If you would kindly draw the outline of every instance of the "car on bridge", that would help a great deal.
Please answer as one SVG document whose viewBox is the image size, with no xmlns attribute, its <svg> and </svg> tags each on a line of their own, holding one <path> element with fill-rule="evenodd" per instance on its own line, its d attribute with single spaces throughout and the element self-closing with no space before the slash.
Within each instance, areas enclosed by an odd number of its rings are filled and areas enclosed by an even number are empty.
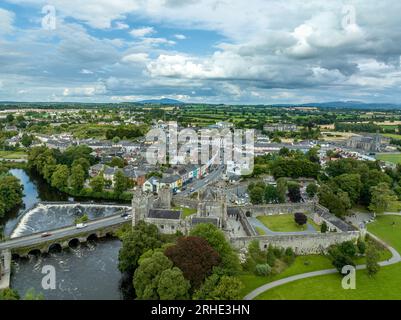
<svg viewBox="0 0 401 320">
<path fill-rule="evenodd" d="M 81 229 L 87 227 L 87 224 L 82 223 L 78 223 L 77 225 L 76 223 L 76 228 L 79 229 Z"/>
<path fill-rule="evenodd" d="M 52 234 L 49 232 L 43 232 L 41 235 L 42 238 L 51 236 Z"/>
</svg>

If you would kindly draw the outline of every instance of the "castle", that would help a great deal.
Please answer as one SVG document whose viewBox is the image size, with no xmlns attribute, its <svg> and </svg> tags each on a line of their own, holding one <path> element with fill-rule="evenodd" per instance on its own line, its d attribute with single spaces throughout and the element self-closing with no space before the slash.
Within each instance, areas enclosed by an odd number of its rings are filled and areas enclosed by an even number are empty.
<svg viewBox="0 0 401 320">
<path fill-rule="evenodd" d="M 202 192 L 198 192 L 197 200 L 186 197 L 173 196 L 169 186 L 165 186 L 159 189 L 157 198 L 151 193 L 135 189 L 132 201 L 132 226 L 141 221 L 156 225 L 161 233 L 173 234 L 178 231 L 187 235 L 193 227 L 201 223 L 210 223 L 222 230 L 232 246 L 240 250 L 247 247 L 251 241 L 257 240 L 262 250 L 266 249 L 269 244 L 285 248 L 290 247 L 298 254 L 317 254 L 327 250 L 330 245 L 346 241 L 355 241 L 363 235 L 360 231 L 330 213 L 328 209 L 314 202 L 259 205 L 241 205 L 228 207 L 225 194 L 221 188 L 213 189 L 207 188 Z M 309 215 L 316 225 L 320 225 L 325 221 L 329 232 L 323 234 L 318 231 L 292 232 L 270 232 L 261 235 L 257 230 L 257 216 L 292 214 L 301 212 Z M 185 216 L 183 210 L 172 208 L 172 202 L 182 208 L 196 209 L 195 213 Z"/>
<path fill-rule="evenodd" d="M 218 192 L 208 189 L 202 193 L 198 193 L 197 206 L 197 210 L 196 214 L 185 217 L 182 210 L 172 209 L 171 205 L 172 201 L 172 194 L 171 190 L 168 186 L 164 186 L 159 190 L 157 199 L 152 194 L 145 192 L 140 189 L 134 191 L 132 202 L 132 224 L 135 225 L 142 220 L 156 225 L 162 233 L 174 233 L 178 231 L 187 234 L 192 227 L 201 223 L 211 223 L 223 230 L 227 228 L 227 221 L 228 217 L 227 210 L 227 206 L 225 196 L 222 192 Z"/>
</svg>

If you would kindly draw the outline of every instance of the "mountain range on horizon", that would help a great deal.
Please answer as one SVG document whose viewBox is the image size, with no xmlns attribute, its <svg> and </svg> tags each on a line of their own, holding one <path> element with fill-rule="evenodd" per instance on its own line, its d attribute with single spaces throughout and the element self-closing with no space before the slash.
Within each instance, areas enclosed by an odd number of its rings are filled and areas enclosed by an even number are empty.
<svg viewBox="0 0 401 320">
<path fill-rule="evenodd" d="M 401 109 L 401 104 L 384 102 L 385 103 L 371 103 L 359 101 L 330 101 L 326 102 L 300 103 L 301 104 L 293 103 L 263 104 L 264 106 L 283 107 L 309 107 L 332 108 L 376 109 Z M 176 105 L 195 104 L 191 102 L 185 102 L 174 99 L 166 98 L 162 98 L 160 99 L 151 99 L 129 102 L 135 104 L 148 104 L 171 105 Z M 101 104 L 103 103 L 70 102 L 29 102 L 7 101 L 0 101 L 0 105 L 31 104 L 56 105 L 79 104 Z M 230 105 L 229 103 L 224 105 Z M 253 103 L 248 105 L 254 105 Z"/>
</svg>

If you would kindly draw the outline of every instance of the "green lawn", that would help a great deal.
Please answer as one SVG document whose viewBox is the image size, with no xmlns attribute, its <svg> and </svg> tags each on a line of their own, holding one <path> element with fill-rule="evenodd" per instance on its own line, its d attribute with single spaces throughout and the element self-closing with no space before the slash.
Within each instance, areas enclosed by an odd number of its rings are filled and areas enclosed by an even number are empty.
<svg viewBox="0 0 401 320">
<path fill-rule="evenodd" d="M 401 135 L 397 134 L 381 134 L 384 136 L 390 138 L 397 139 L 401 140 Z"/>
<path fill-rule="evenodd" d="M 260 227 L 255 227 L 255 229 L 259 235 L 265 235 L 266 233 L 264 229 Z"/>
<path fill-rule="evenodd" d="M 293 282 L 265 292 L 256 298 L 269 300 L 274 299 L 282 299 L 286 300 L 297 299 L 395 299 L 401 299 L 401 263 L 386 267 L 382 267 L 378 274 L 372 278 L 368 276 L 365 270 L 361 270 L 357 271 L 356 286 L 356 290 L 344 290 L 341 286 L 341 276 L 336 274 L 314 277 Z M 396 250 L 401 251 L 401 216 L 379 216 L 376 221 L 368 226 L 369 231 L 370 231 L 394 247 Z"/>
<path fill-rule="evenodd" d="M 0 151 L 0 158 L 9 159 L 23 159 L 27 158 L 27 154 L 25 152 L 21 151 Z"/>
<path fill-rule="evenodd" d="M 268 228 L 272 231 L 279 232 L 291 232 L 302 231 L 306 230 L 306 225 L 300 226 L 295 223 L 293 214 L 282 214 L 280 215 L 263 216 L 259 216 L 256 218 L 260 221 Z M 316 229 L 316 225 L 309 218 L 308 220 Z"/>
<path fill-rule="evenodd" d="M 333 267 L 330 260 L 326 256 L 320 255 L 308 255 L 304 256 L 297 256 L 293 264 L 279 274 L 271 276 L 258 276 L 254 274 L 242 274 L 240 277 L 244 285 L 242 292 L 243 296 L 244 296 L 256 288 L 267 283 L 294 275 L 302 273 L 325 269 L 329 269 Z"/>
<path fill-rule="evenodd" d="M 394 163 L 396 164 L 401 163 L 401 153 L 395 154 L 387 154 L 384 153 L 380 154 L 376 154 L 376 159 L 389 162 Z"/>
<path fill-rule="evenodd" d="M 196 213 L 198 211 L 195 209 L 183 207 L 174 207 L 173 210 L 181 210 L 183 215 L 183 218 L 185 218 L 191 215 Z"/>
</svg>

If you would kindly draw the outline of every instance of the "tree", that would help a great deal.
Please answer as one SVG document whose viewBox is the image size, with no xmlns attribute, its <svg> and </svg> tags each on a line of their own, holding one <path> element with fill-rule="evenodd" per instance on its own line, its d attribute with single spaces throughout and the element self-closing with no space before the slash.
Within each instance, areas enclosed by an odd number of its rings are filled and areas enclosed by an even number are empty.
<svg viewBox="0 0 401 320">
<path fill-rule="evenodd" d="M 122 246 L 119 252 L 119 263 L 118 267 L 121 272 L 125 272 L 133 274 L 138 265 L 138 261 L 142 254 L 151 249 L 157 248 L 161 246 L 161 242 L 159 232 L 157 226 L 140 221 L 139 223 L 135 225 L 132 229 L 125 233 L 121 236 L 122 242 Z"/>
<path fill-rule="evenodd" d="M 113 157 L 111 161 L 107 164 L 112 167 L 116 167 L 123 168 L 125 164 L 123 159 L 122 159 L 119 157 Z"/>
<path fill-rule="evenodd" d="M 171 268 L 173 269 L 168 269 L 163 271 L 160 276 L 157 289 L 157 292 L 161 300 L 180 300 L 187 299 L 189 296 L 190 282 L 184 278 L 183 272 L 176 267 Z"/>
<path fill-rule="evenodd" d="M 156 251 L 149 257 L 142 259 L 141 260 L 138 267 L 135 271 L 133 279 L 133 282 L 137 299 L 155 300 L 160 298 L 157 291 L 159 280 L 162 273 L 164 271 L 172 268 L 173 264 L 162 252 Z"/>
<path fill-rule="evenodd" d="M 335 177 L 333 180 L 337 187 L 347 193 L 350 199 L 353 204 L 357 203 L 358 199 L 359 199 L 362 186 L 361 178 L 360 174 L 342 174 L 342 175 Z"/>
<path fill-rule="evenodd" d="M 309 198 L 313 198 L 316 194 L 318 191 L 318 186 L 314 183 L 309 183 L 306 188 L 306 192 L 307 192 Z"/>
<path fill-rule="evenodd" d="M 219 254 L 212 248 L 206 240 L 200 237 L 192 236 L 184 237 L 179 238 L 176 245 L 168 247 L 165 251 L 165 255 L 173 261 L 174 265 L 181 269 L 184 275 L 184 277 L 190 281 L 192 288 L 198 288 L 207 276 L 211 274 L 213 267 L 218 265 L 221 261 Z"/>
<path fill-rule="evenodd" d="M 294 214 L 294 221 L 300 226 L 305 225 L 307 222 L 307 217 L 304 213 L 298 212 Z"/>
<path fill-rule="evenodd" d="M 250 199 L 253 204 L 259 204 L 263 203 L 264 196 L 264 192 L 265 192 L 264 188 L 260 186 L 256 186 L 249 190 L 249 195 Z"/>
<path fill-rule="evenodd" d="M 214 300 L 238 300 L 242 299 L 241 291 L 243 287 L 242 283 L 238 278 L 230 276 L 222 276 L 218 284 L 212 294 Z"/>
<path fill-rule="evenodd" d="M 71 168 L 70 185 L 73 189 L 73 190 L 77 192 L 81 191 L 84 185 L 85 179 L 85 173 L 81 165 L 79 164 L 76 165 Z"/>
<path fill-rule="evenodd" d="M 335 194 L 333 191 L 327 184 L 323 184 L 319 189 L 319 203 L 327 208 L 338 217 L 342 217 L 346 214 L 348 209 L 352 208 L 352 205 L 347 193 L 343 191 L 339 191 Z"/>
<path fill-rule="evenodd" d="M 43 293 L 36 293 L 35 289 L 33 288 L 31 288 L 25 293 L 24 300 L 44 300 L 44 296 Z"/>
<path fill-rule="evenodd" d="M 51 185 L 56 188 L 62 190 L 68 186 L 68 179 L 70 174 L 69 169 L 67 165 L 57 165 L 55 170 L 52 175 L 51 180 Z"/>
<path fill-rule="evenodd" d="M 278 180 L 277 178 L 277 185 L 276 190 L 277 188 L 278 199 L 279 203 L 284 203 L 286 202 L 287 186 L 287 179 L 283 178 L 279 178 Z"/>
<path fill-rule="evenodd" d="M 326 233 L 328 231 L 328 227 L 326 222 L 324 220 L 323 223 L 321 225 L 321 233 Z"/>
<path fill-rule="evenodd" d="M 347 255 L 347 251 L 343 249 L 347 249 L 348 245 L 344 246 L 346 247 L 341 248 L 337 245 L 333 245 L 329 248 L 328 252 L 330 257 L 332 261 L 333 266 L 341 273 L 342 272 L 342 268 L 347 265 L 354 266 L 355 266 L 355 264 L 351 256 Z"/>
<path fill-rule="evenodd" d="M 22 203 L 23 191 L 23 187 L 21 184 L 19 179 L 14 176 L 10 174 L 0 175 L 0 218 L 4 216 L 8 212 Z"/>
<path fill-rule="evenodd" d="M 272 185 L 268 184 L 265 188 L 264 198 L 266 203 L 277 203 L 279 200 L 278 191 L 277 193 L 277 188 Z"/>
<path fill-rule="evenodd" d="M 114 192 L 119 195 L 120 194 L 121 194 L 128 189 L 128 183 L 127 178 L 126 178 L 121 170 L 119 170 L 115 173 L 114 178 Z"/>
<path fill-rule="evenodd" d="M 378 185 L 371 188 L 371 192 L 372 196 L 370 205 L 369 206 L 369 210 L 379 214 L 385 212 L 389 207 L 391 203 L 397 200 L 397 198 L 387 183 L 379 183 Z"/>
<path fill-rule="evenodd" d="M 221 259 L 221 263 L 219 267 L 221 269 L 221 273 L 228 275 L 233 275 L 238 273 L 241 269 L 238 256 L 229 243 L 226 239 L 224 234 L 222 231 L 212 224 L 198 224 L 191 230 L 190 235 L 204 238 L 210 245 L 219 255 Z"/>
<path fill-rule="evenodd" d="M 193 299 L 200 300 L 238 300 L 242 299 L 241 291 L 243 287 L 242 282 L 238 278 L 230 276 L 220 276 L 214 273 L 206 279 L 204 283 L 193 295 Z"/>
<path fill-rule="evenodd" d="M 73 161 L 72 166 L 73 167 L 79 164 L 81 166 L 85 173 L 85 177 L 86 179 L 89 175 L 89 172 L 90 164 L 89 160 L 85 158 L 78 158 Z"/>
<path fill-rule="evenodd" d="M 20 141 L 23 146 L 27 148 L 28 147 L 32 144 L 33 140 L 33 137 L 30 135 L 26 135 L 28 134 L 24 133 L 21 138 L 21 141 Z"/>
<path fill-rule="evenodd" d="M 105 184 L 105 180 L 104 177 L 103 172 L 100 172 L 98 175 L 91 179 L 90 183 L 89 183 L 91 187 L 94 192 L 102 192 L 104 188 Z"/>
<path fill-rule="evenodd" d="M 9 288 L 1 290 L 0 291 L 0 300 L 19 300 L 20 298 L 19 294 L 14 290 Z"/>
<path fill-rule="evenodd" d="M 295 182 L 289 182 L 288 185 L 288 195 L 291 202 L 295 202 L 296 203 L 301 201 L 302 197 L 301 198 L 300 188 L 299 184 Z"/>
<path fill-rule="evenodd" d="M 366 251 L 366 269 L 369 276 L 373 276 L 380 270 L 380 266 L 378 262 L 380 258 L 379 252 L 374 244 L 369 244 Z"/>
</svg>

